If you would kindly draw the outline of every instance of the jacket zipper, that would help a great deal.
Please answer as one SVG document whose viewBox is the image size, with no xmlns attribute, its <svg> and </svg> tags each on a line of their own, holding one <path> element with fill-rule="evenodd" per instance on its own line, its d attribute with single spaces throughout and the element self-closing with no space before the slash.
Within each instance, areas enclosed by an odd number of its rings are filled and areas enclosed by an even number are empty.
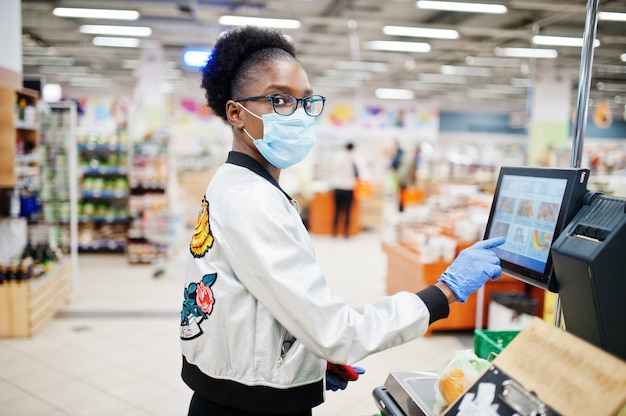
<svg viewBox="0 0 626 416">
<path fill-rule="evenodd" d="M 297 339 L 286 330 L 285 329 L 281 338 L 281 342 L 280 353 L 278 361 L 278 366 L 281 366 L 283 362 L 285 357 Z"/>
</svg>

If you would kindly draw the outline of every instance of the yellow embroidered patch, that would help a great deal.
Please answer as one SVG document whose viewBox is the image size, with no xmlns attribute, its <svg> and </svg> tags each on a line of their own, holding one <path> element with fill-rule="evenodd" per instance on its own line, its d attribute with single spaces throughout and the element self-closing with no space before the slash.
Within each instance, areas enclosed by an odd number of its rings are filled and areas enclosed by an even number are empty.
<svg viewBox="0 0 626 416">
<path fill-rule="evenodd" d="M 190 251 L 195 258 L 199 258 L 204 256 L 212 246 L 214 241 L 214 238 L 210 229 L 209 216 L 209 204 L 205 197 L 202 200 L 201 208 L 199 213 L 191 243 L 190 244 Z"/>
</svg>

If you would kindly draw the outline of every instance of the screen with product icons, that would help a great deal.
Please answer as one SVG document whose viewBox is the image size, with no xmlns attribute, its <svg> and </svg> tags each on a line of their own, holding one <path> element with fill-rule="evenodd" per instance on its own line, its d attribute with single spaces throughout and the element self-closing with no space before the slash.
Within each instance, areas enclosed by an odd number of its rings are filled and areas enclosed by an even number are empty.
<svg viewBox="0 0 626 416">
<path fill-rule="evenodd" d="M 490 231 L 489 238 L 501 236 L 506 238 L 506 242 L 501 246 L 495 249 L 500 258 L 529 268 L 538 272 L 544 273 L 567 183 L 567 179 L 527 177 L 504 175 L 496 204 L 493 226 Z"/>
<path fill-rule="evenodd" d="M 503 271 L 537 286 L 556 291 L 556 283 L 553 278 L 550 250 L 553 243 L 567 223 L 579 209 L 586 189 L 587 171 L 583 169 L 525 168 L 512 168 L 502 167 L 500 173 L 484 238 L 505 237 L 505 243 L 494 250 L 500 259 Z"/>
</svg>

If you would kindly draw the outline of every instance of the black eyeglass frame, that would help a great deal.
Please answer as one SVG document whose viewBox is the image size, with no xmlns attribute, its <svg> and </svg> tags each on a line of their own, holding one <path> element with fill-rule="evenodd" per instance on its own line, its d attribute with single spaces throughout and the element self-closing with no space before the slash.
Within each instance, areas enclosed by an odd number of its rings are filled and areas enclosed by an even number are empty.
<svg viewBox="0 0 626 416">
<path fill-rule="evenodd" d="M 246 101 L 250 101 L 262 99 L 268 99 L 272 106 L 273 111 L 277 114 L 283 116 L 288 116 L 294 113 L 297 109 L 299 103 L 302 103 L 302 107 L 308 116 L 317 117 L 322 114 L 325 105 L 326 97 L 319 95 L 310 95 L 302 98 L 298 98 L 290 94 L 286 93 L 274 93 L 266 95 L 258 96 L 253 96 L 237 99 L 233 101 L 237 102 Z M 286 114 L 280 113 L 276 110 L 273 98 L 276 96 L 287 96 L 292 97 L 296 101 L 292 111 Z M 309 100 L 311 103 L 314 99 L 321 99 L 322 103 L 322 106 L 319 114 L 314 115 L 309 113 L 305 105 L 305 101 Z"/>
</svg>

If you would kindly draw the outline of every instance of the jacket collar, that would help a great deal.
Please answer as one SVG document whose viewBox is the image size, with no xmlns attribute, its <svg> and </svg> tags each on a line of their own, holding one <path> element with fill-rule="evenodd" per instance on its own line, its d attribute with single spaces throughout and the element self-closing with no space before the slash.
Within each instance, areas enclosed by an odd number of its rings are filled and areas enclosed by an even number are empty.
<svg viewBox="0 0 626 416">
<path fill-rule="evenodd" d="M 229 151 L 226 163 L 228 163 L 246 168 L 267 180 L 284 194 L 292 204 L 297 202 L 283 190 L 278 183 L 260 163 L 250 156 L 241 152 Z"/>
</svg>

